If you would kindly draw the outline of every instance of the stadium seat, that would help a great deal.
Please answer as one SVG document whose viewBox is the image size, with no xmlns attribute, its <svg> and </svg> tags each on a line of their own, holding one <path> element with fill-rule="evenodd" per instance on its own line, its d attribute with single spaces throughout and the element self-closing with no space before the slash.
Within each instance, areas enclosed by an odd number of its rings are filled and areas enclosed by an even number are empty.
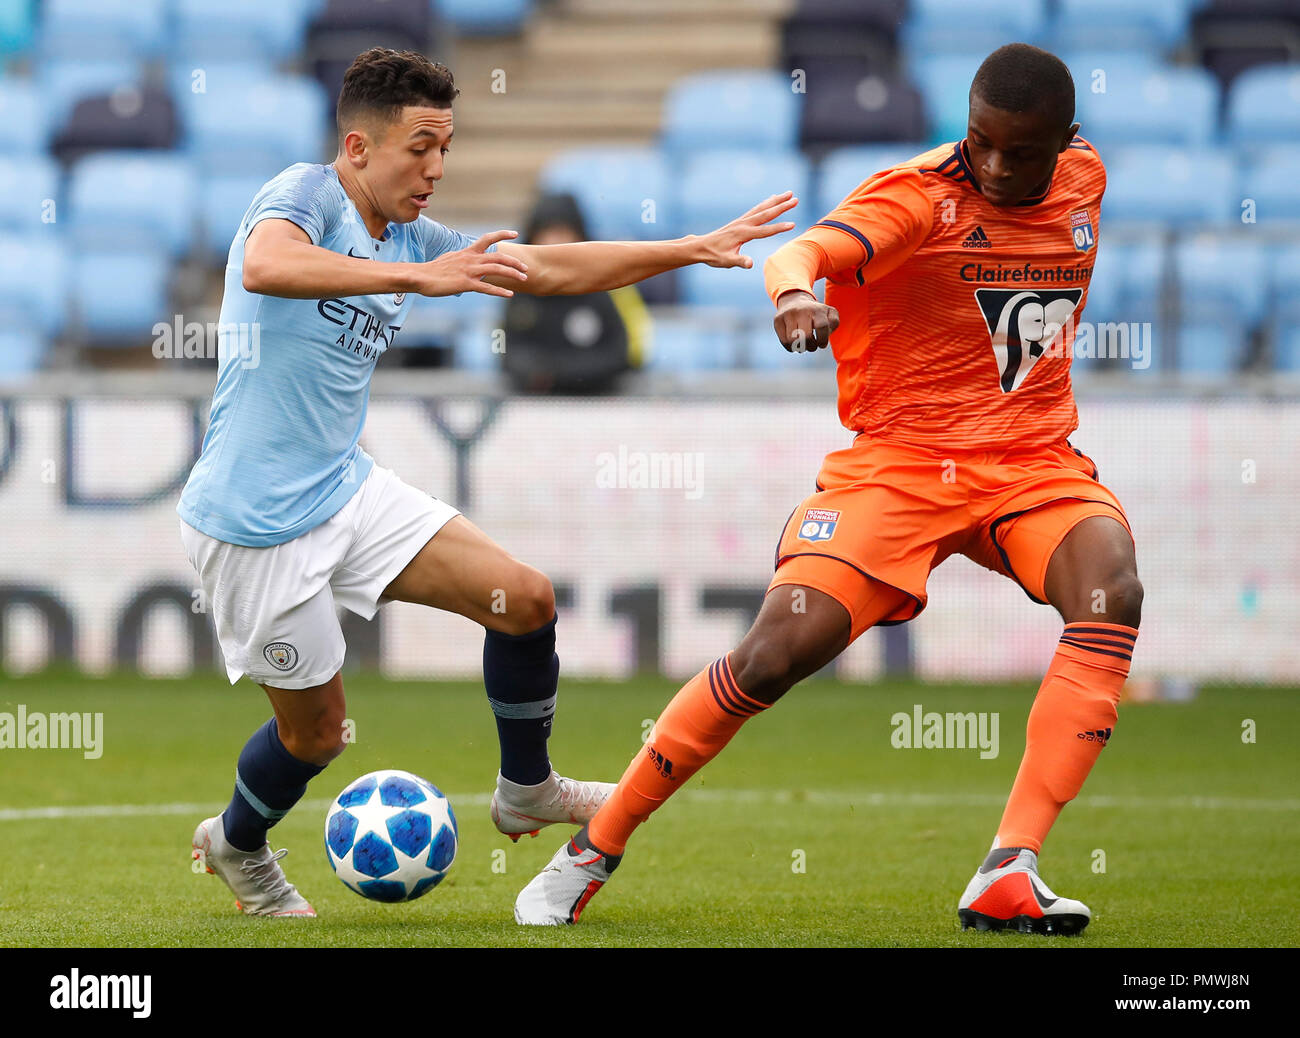
<svg viewBox="0 0 1300 1038">
<path fill-rule="evenodd" d="M 787 71 L 799 68 L 810 70 L 837 63 L 855 63 L 863 67 L 863 74 L 888 72 L 895 66 L 897 29 L 906 7 L 906 0 L 800 0 L 795 9 L 786 19 L 782 28 L 782 68 Z"/>
<path fill-rule="evenodd" d="M 56 128 L 63 126 L 79 101 L 93 95 L 110 94 L 119 87 L 140 87 L 145 81 L 143 63 L 133 58 L 111 58 L 51 59 L 41 62 L 36 71 L 36 80 L 42 92 L 51 123 Z"/>
<path fill-rule="evenodd" d="M 4 315 L 2 326 L 12 331 L 54 337 L 60 334 L 65 325 L 69 282 L 67 250 L 61 237 L 54 234 L 0 234 L 0 315 Z"/>
<path fill-rule="evenodd" d="M 791 238 L 789 233 L 766 239 L 756 240 L 744 246 L 742 252 L 753 259 L 753 267 L 748 269 L 715 268 L 702 264 L 694 264 L 681 270 L 679 278 L 682 301 L 690 305 L 722 306 L 766 314 L 773 307 L 764 287 L 763 264 L 773 252 Z"/>
<path fill-rule="evenodd" d="M 877 172 L 910 159 L 926 150 L 926 145 L 921 143 L 890 143 L 841 148 L 827 154 L 820 163 L 810 222 L 814 222 L 838 206 L 842 200 L 862 182 Z"/>
<path fill-rule="evenodd" d="M 0 3 L 0 60 L 9 55 L 22 54 L 31 47 L 35 33 L 36 21 L 34 0 L 8 0 L 4 3 Z"/>
<path fill-rule="evenodd" d="M 278 74 L 273 63 L 258 55 L 246 57 L 199 61 L 187 56 L 170 61 L 166 69 L 166 83 L 184 120 L 191 105 L 202 104 L 210 96 L 217 99 L 229 98 L 248 85 L 275 78 Z"/>
<path fill-rule="evenodd" d="M 81 160 L 71 170 L 68 187 L 69 226 L 77 247 L 160 249 L 175 257 L 187 251 L 191 243 L 197 187 L 191 164 L 183 155 L 131 151 L 98 153 Z"/>
<path fill-rule="evenodd" d="M 928 124 L 928 141 L 939 143 L 963 139 L 966 135 L 968 120 L 970 87 L 975 74 L 986 55 L 982 53 L 944 54 L 916 56 L 909 63 L 910 77 L 921 90 Z"/>
<path fill-rule="evenodd" d="M 1274 363 L 1278 370 L 1300 373 L 1300 245 L 1290 244 L 1275 250 L 1267 261 L 1270 272 L 1270 300 Z"/>
<path fill-rule="evenodd" d="M 47 105 L 38 87 L 25 80 L 5 78 L 0 80 L 0 118 L 5 128 L 7 145 L 10 155 L 27 155 L 44 151 L 52 134 L 52 128 Z"/>
<path fill-rule="evenodd" d="M 222 0 L 218 4 L 208 0 L 173 0 L 175 25 L 173 47 L 188 60 L 204 61 L 208 59 L 227 60 L 234 54 L 245 60 L 258 56 L 270 61 L 281 61 L 293 58 L 302 47 L 309 19 L 320 5 L 318 0 L 280 0 L 272 4 L 263 0 Z"/>
<path fill-rule="evenodd" d="M 80 100 L 52 143 L 51 152 L 64 164 L 70 164 L 92 152 L 116 149 L 142 149 L 169 150 L 174 147 L 179 135 L 177 115 L 169 95 L 158 88 L 147 86 L 142 89 L 132 86 L 118 88 L 111 94 L 92 96 Z"/>
<path fill-rule="evenodd" d="M 1288 141 L 1300 143 L 1300 66 L 1288 66 L 1255 68 L 1242 73 L 1233 84 L 1229 96 L 1226 116 L 1227 136 L 1230 142 L 1241 146 L 1280 144 Z"/>
<path fill-rule="evenodd" d="M 1267 149 L 1252 157 L 1243 158 L 1240 164 L 1242 176 L 1242 196 L 1255 202 L 1257 222 L 1267 227 L 1283 221 L 1300 221 L 1300 144 Z"/>
<path fill-rule="evenodd" d="M 24 157 L 0 157 L 0 231 L 22 231 L 31 230 L 56 222 L 59 215 L 58 202 L 60 196 L 60 172 L 57 163 L 45 156 L 35 155 Z M 47 202 L 54 202 L 53 208 L 48 208 Z"/>
<path fill-rule="evenodd" d="M 1114 146 L 1166 144 L 1199 147 L 1209 145 L 1216 133 L 1219 102 L 1217 82 L 1206 70 L 1191 68 L 1154 69 L 1132 81 L 1126 76 L 1105 74 L 1105 92 L 1076 88 L 1076 119 L 1081 125 L 1081 134 L 1106 152 Z"/>
<path fill-rule="evenodd" d="M 43 0 L 37 47 L 41 53 L 91 57 L 107 53 L 132 54 L 143 59 L 162 55 L 170 41 L 168 0 Z"/>
<path fill-rule="evenodd" d="M 45 338 L 28 330 L 1 330 L 0 335 L 0 381 L 12 381 L 33 373 L 41 368 L 48 352 L 49 344 Z M 5 312 L 0 305 L 0 316 Z"/>
<path fill-rule="evenodd" d="M 1150 236 L 1125 237 L 1122 230 L 1113 237 L 1104 223 L 1083 319 L 1091 325 L 1093 356 L 1081 356 L 1086 344 L 1077 338 L 1073 372 L 1084 377 L 1102 371 L 1119 372 L 1138 377 L 1160 372 L 1171 356 L 1163 309 L 1163 296 L 1168 260 L 1165 247 L 1149 240 Z M 1134 344 L 1140 340 L 1147 355 L 1138 358 Z"/>
<path fill-rule="evenodd" d="M 685 77 L 673 86 L 666 99 L 662 134 L 665 148 L 679 154 L 690 154 L 705 149 L 736 147 L 779 150 L 793 147 L 796 139 L 799 111 L 799 96 L 793 91 L 791 78 L 779 72 L 759 71 L 726 71 Z"/>
<path fill-rule="evenodd" d="M 1058 0 L 1057 14 L 1052 26 L 1053 39 L 1058 46 L 1077 47 L 1128 47 L 1159 52 L 1171 49 L 1187 34 L 1192 10 L 1204 4 L 1204 0 Z"/>
<path fill-rule="evenodd" d="M 278 171 L 265 174 L 236 174 L 205 176 L 199 185 L 198 206 L 201 227 L 199 243 L 207 258 L 213 262 L 224 261 L 245 213 L 258 192 Z"/>
<path fill-rule="evenodd" d="M 1183 228 L 1195 223 L 1224 223 L 1239 220 L 1240 198 L 1236 189 L 1236 167 L 1231 155 L 1216 149 L 1201 150 L 1149 147 L 1130 147 L 1111 151 L 1108 155 L 1108 184 L 1102 207 L 1103 227 L 1106 220 L 1168 222 Z"/>
<path fill-rule="evenodd" d="M 652 372 L 687 373 L 727 370 L 736 367 L 735 335 L 734 329 L 719 325 L 707 315 L 664 316 L 656 312 L 652 327 L 652 343 L 645 369 Z"/>
<path fill-rule="evenodd" d="M 433 9 L 462 35 L 506 35 L 520 32 L 532 9 L 532 0 L 431 0 Z"/>
<path fill-rule="evenodd" d="M 1178 372 L 1182 375 L 1227 377 L 1241 370 L 1246 365 L 1249 337 L 1245 330 L 1233 323 L 1199 322 L 1183 322 L 1179 325 L 1177 342 Z"/>
<path fill-rule="evenodd" d="M 105 249 L 95 248 L 79 251 L 74 258 L 72 282 L 76 308 L 81 327 L 94 345 L 115 343 L 130 338 L 134 344 L 149 338 L 152 327 L 158 322 L 171 322 L 167 288 L 169 262 L 165 256 L 154 251 L 133 250 L 115 247 Z"/>
<path fill-rule="evenodd" d="M 911 83 L 902 79 L 862 74 L 853 68 L 823 71 L 813 70 L 809 73 L 806 98 L 799 126 L 800 143 L 806 149 L 881 141 L 919 138 L 925 134 L 925 114 L 921 95 Z"/>
<path fill-rule="evenodd" d="M 1262 322 L 1265 316 L 1269 293 L 1267 252 L 1263 245 L 1247 236 L 1194 235 L 1180 239 L 1173 252 L 1180 318 L 1185 322 L 1228 323 L 1238 325 L 1249 331 Z"/>
<path fill-rule="evenodd" d="M 318 83 L 307 77 L 280 75 L 255 81 L 216 84 L 209 80 L 207 93 L 182 95 L 181 102 L 186 126 L 184 150 L 205 172 L 236 173 L 252 167 L 282 169 L 298 161 L 321 162 L 333 157 L 328 145 L 328 115 L 326 94 Z"/>
<path fill-rule="evenodd" d="M 662 154 L 655 148 L 593 148 L 565 152 L 549 162 L 540 175 L 539 186 L 544 192 L 567 191 L 575 196 L 595 238 L 602 240 L 631 240 L 663 238 L 675 224 L 667 168 Z"/>
<path fill-rule="evenodd" d="M 942 53 L 977 54 L 981 59 L 996 48 L 1010 41 L 1038 43 L 1047 28 L 1045 3 L 1041 0 L 991 0 L 974 4 L 966 0 L 911 0 L 909 17 L 903 26 L 900 38 L 906 53 L 916 56 Z"/>
<path fill-rule="evenodd" d="M 678 178 L 678 196 L 672 210 L 678 220 L 675 235 L 706 233 L 731 221 L 768 196 L 792 190 L 799 199 L 807 199 L 810 183 L 808 161 L 796 152 L 780 153 L 728 150 L 699 153 L 687 161 Z M 818 217 L 799 207 L 789 217 L 797 223 L 796 232 Z"/>
</svg>

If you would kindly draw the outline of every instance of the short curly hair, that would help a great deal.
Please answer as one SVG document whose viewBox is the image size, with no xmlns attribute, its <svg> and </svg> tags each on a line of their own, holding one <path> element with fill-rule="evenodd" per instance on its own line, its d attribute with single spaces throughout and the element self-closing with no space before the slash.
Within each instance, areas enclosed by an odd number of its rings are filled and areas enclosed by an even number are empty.
<svg viewBox="0 0 1300 1038">
<path fill-rule="evenodd" d="M 998 48 L 986 58 L 975 75 L 970 92 L 972 98 L 978 97 L 993 108 L 1017 113 L 1042 112 L 1063 129 L 1072 123 L 1075 112 L 1075 88 L 1069 69 L 1059 58 L 1047 51 L 1025 43 L 1011 43 Z"/>
<path fill-rule="evenodd" d="M 414 51 L 399 52 L 388 48 L 374 47 L 359 54 L 345 73 L 336 108 L 336 119 L 339 141 L 343 139 L 350 128 L 359 120 L 384 129 L 400 118 L 402 109 L 410 105 L 449 108 L 459 93 L 449 69 Z"/>
</svg>

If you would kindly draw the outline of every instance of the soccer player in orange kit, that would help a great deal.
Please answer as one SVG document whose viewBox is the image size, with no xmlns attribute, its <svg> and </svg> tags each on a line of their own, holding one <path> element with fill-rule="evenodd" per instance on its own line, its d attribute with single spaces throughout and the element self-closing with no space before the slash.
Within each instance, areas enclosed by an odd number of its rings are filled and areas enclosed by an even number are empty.
<svg viewBox="0 0 1300 1038">
<path fill-rule="evenodd" d="M 764 269 L 778 337 L 787 350 L 831 347 L 837 362 L 840 418 L 856 435 L 852 446 L 826 456 L 814 493 L 795 508 L 779 542 L 776 571 L 760 613 L 741 643 L 686 684 L 664 711 L 608 801 L 516 899 L 516 921 L 527 924 L 573 923 L 616 866 L 633 831 L 753 717 L 835 657 L 872 625 L 906 622 L 925 608 L 927 574 L 956 552 L 1012 579 L 1036 602 L 1052 604 L 1065 622 L 1057 650 L 1029 713 L 1025 752 L 991 849 L 958 902 L 961 926 L 1053 934 L 1078 934 L 1092 917 L 1084 903 L 1054 895 L 1037 875 L 1037 853 L 1063 806 L 1077 794 L 1114 728 L 1139 624 L 1142 596 L 1129 524 L 1118 499 L 1098 481 L 1095 465 L 1067 441 L 1078 422 L 1069 375 L 1075 317 L 1083 307 L 1093 266 L 1105 170 L 1093 147 L 1075 134 L 1073 81 L 1061 60 L 1033 46 L 1011 43 L 988 56 L 972 82 L 967 139 L 944 145 L 867 179 L 824 219 L 773 255 Z M 818 303 L 811 286 L 826 278 L 826 304 Z"/>
</svg>

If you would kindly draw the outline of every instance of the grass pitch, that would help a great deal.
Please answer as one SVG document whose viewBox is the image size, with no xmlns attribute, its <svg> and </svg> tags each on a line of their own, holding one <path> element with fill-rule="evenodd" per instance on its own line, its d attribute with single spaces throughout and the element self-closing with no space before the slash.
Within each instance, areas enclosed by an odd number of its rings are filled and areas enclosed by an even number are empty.
<svg viewBox="0 0 1300 1038">
<path fill-rule="evenodd" d="M 1294 947 L 1300 944 L 1300 689 L 1206 689 L 1191 703 L 1125 704 L 1116 733 L 1079 799 L 1066 808 L 1043 851 L 1042 874 L 1054 891 L 1089 903 L 1094 921 L 1073 940 L 959 931 L 955 902 L 992 838 L 1019 761 L 1033 685 L 981 687 L 805 682 L 769 713 L 748 723 L 727 749 L 636 834 L 620 869 L 574 928 L 521 929 L 512 922 L 513 897 L 568 835 L 558 826 L 515 845 L 495 831 L 486 811 L 497 763 L 494 721 L 478 683 L 395 682 L 357 674 L 346 681 L 357 741 L 309 787 L 307 797 L 272 833 L 272 846 L 290 848 L 285 871 L 321 914 L 315 921 L 243 918 L 217 877 L 192 873 L 188 841 L 196 823 L 228 802 L 239 749 L 270 711 L 260 690 L 213 676 L 176 680 L 47 674 L 0 680 L 0 710 L 103 712 L 103 756 L 89 761 L 75 749 L 0 749 L 0 946 L 75 946 L 475 946 Z M 400 905 L 371 904 L 346 889 L 330 871 L 321 838 L 326 804 L 351 778 L 387 766 L 425 775 L 450 795 L 460 824 L 460 851 L 447 880 L 422 900 Z M 640 744 L 644 720 L 655 717 L 677 686 L 645 678 L 623 684 L 563 682 L 551 753 L 562 774 L 616 779 Z M 920 703 L 926 711 L 998 712 L 1000 753 L 990 760 L 969 749 L 895 749 L 890 718 Z M 1242 741 L 1245 720 L 1254 721 L 1255 742 Z"/>
</svg>

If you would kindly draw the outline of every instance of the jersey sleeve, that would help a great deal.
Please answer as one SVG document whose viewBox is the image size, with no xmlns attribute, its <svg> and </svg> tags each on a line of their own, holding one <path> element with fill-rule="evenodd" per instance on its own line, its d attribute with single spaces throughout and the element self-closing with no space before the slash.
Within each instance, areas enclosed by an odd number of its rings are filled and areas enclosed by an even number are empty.
<svg viewBox="0 0 1300 1038">
<path fill-rule="evenodd" d="M 305 165 L 301 170 L 289 170 L 262 189 L 250 209 L 245 220 L 249 233 L 260 220 L 273 218 L 289 220 L 302 229 L 314 245 L 319 245 L 340 218 L 338 194 L 329 183 L 326 167 Z"/>
<path fill-rule="evenodd" d="M 840 283 L 867 284 L 893 271 L 921 245 L 933 227 L 933 202 L 920 183 L 919 173 L 908 168 L 883 173 L 862 183 L 839 206 L 802 235 L 779 250 L 768 262 L 767 288 L 774 302 L 782 292 L 793 290 L 811 291 L 811 284 L 822 277 Z"/>
</svg>

